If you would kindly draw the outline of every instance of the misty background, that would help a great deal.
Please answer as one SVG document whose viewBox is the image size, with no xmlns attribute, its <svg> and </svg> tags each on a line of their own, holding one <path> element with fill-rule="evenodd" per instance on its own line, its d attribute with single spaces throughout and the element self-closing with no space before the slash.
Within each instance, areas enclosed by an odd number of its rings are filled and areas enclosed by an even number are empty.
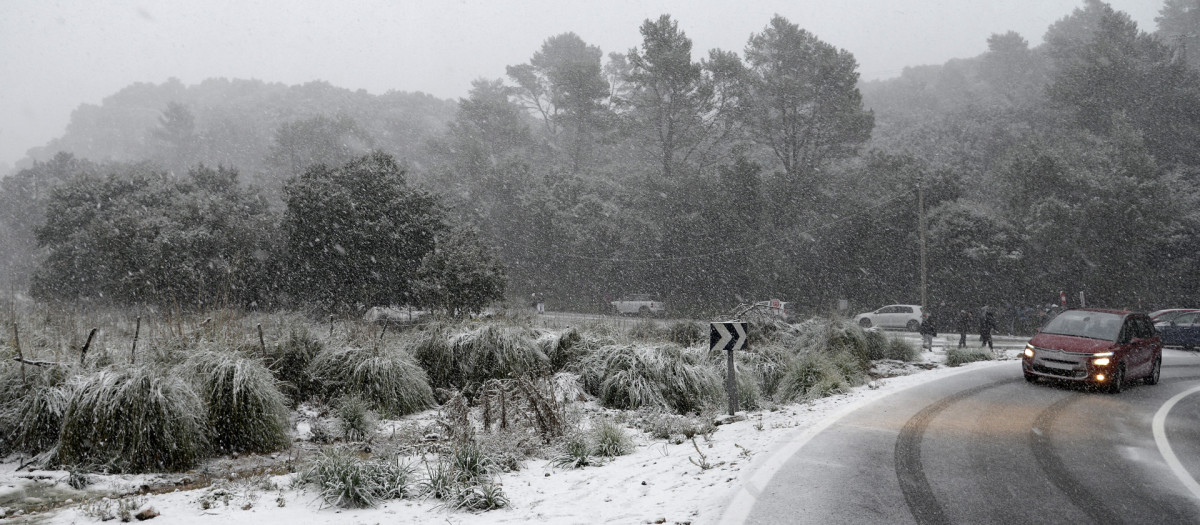
<svg viewBox="0 0 1200 525">
<path fill-rule="evenodd" d="M 1196 45 L 1200 13 L 1195 1 L 971 4 L 959 2 L 849 2 L 834 10 L 816 3 L 761 2 L 730 8 L 718 3 L 622 2 L 577 5 L 548 2 L 358 3 L 345 5 L 244 3 L 189 5 L 4 3 L 0 25 L 0 163 L 0 211 L 3 281 L 47 299 L 287 306 L 325 279 L 303 263 L 331 255 L 344 282 L 372 281 L 379 289 L 359 291 L 348 305 L 428 300 L 447 279 L 486 268 L 504 284 L 487 292 L 514 298 L 541 292 L 554 307 L 601 310 L 608 299 L 630 292 L 655 291 L 684 311 L 720 310 L 740 301 L 780 297 L 810 311 L 831 309 L 844 298 L 856 309 L 919 301 L 918 210 L 926 211 L 930 301 L 954 306 L 1039 305 L 1085 290 L 1090 304 L 1146 309 L 1195 303 L 1200 247 L 1197 181 L 1200 85 Z M 402 178 L 406 191 L 372 205 L 431 198 L 435 205 L 402 221 L 426 225 L 429 238 L 454 239 L 455 259 L 476 262 L 456 270 L 441 262 L 439 279 L 407 266 L 401 272 L 424 284 L 410 287 L 383 277 L 379 260 L 349 264 L 358 252 L 345 243 L 302 237 L 304 195 L 329 195 L 319 178 L 356 175 L 360 169 Z M 345 207 L 365 210 L 367 195 L 348 193 Z M 398 267 L 440 252 L 433 241 Z"/>
</svg>

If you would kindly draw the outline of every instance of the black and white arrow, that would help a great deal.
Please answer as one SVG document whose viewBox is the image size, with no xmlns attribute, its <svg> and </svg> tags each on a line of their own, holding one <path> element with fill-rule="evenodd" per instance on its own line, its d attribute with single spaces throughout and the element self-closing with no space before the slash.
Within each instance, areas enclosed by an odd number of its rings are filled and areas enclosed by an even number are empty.
<svg viewBox="0 0 1200 525">
<path fill-rule="evenodd" d="M 736 351 L 742 349 L 746 341 L 746 324 L 743 322 L 712 322 L 710 325 L 710 350 L 725 350 Z"/>
</svg>

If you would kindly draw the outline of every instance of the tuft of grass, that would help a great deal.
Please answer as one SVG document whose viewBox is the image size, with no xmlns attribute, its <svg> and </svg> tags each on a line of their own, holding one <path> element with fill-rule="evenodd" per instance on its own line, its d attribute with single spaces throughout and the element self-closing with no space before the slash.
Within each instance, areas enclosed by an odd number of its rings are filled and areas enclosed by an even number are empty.
<svg viewBox="0 0 1200 525">
<path fill-rule="evenodd" d="M 489 479 L 478 484 L 459 487 L 455 492 L 450 504 L 453 508 L 471 511 L 482 511 L 493 510 L 507 507 L 510 503 L 499 484 Z"/>
<path fill-rule="evenodd" d="M 842 389 L 849 386 L 846 379 L 832 359 L 827 355 L 815 352 L 806 352 L 798 357 L 788 365 L 780 382 L 776 397 L 783 402 L 791 402 L 801 400 L 814 399 L 838 392 Z"/>
<path fill-rule="evenodd" d="M 326 384 L 327 394 L 337 393 L 358 395 L 384 417 L 397 417 L 417 412 L 435 406 L 433 394 L 425 372 L 404 351 L 374 350 L 351 346 L 333 349 L 327 349 L 316 357 L 312 363 L 313 375 Z"/>
<path fill-rule="evenodd" d="M 694 321 L 681 321 L 673 321 L 668 327 L 668 340 L 684 347 L 689 347 L 698 345 L 707 342 L 708 336 L 708 328 L 705 324 Z"/>
<path fill-rule="evenodd" d="M 480 327 L 446 337 L 444 331 L 431 330 L 413 346 L 414 357 L 427 372 L 434 387 L 451 389 L 480 384 L 491 379 L 513 379 L 532 374 L 536 375 L 550 370 L 551 362 L 543 350 L 543 345 L 539 343 L 539 333 L 531 328 L 486 324 Z"/>
<path fill-rule="evenodd" d="M 58 452 L 59 461 L 65 465 L 90 466 L 118 472 L 153 472 L 186 470 L 196 465 L 206 451 L 205 411 L 201 399 L 188 383 L 177 376 L 151 366 L 129 366 L 108 368 L 76 379 L 63 419 Z"/>
<path fill-rule="evenodd" d="M 991 352 L 980 349 L 966 349 L 952 348 L 947 350 L 947 358 L 946 362 L 947 366 L 954 367 L 963 365 L 971 362 L 993 360 L 994 358 Z"/>
<path fill-rule="evenodd" d="M 259 360 L 246 358 L 228 352 L 202 352 L 189 360 L 187 367 L 207 408 L 207 426 L 209 442 L 215 450 L 223 453 L 242 452 L 271 452 L 285 448 L 290 444 L 287 400 L 280 391 L 276 379 Z"/>
<path fill-rule="evenodd" d="M 565 468 L 576 469 L 585 467 L 593 464 L 592 456 L 593 448 L 585 435 L 580 433 L 575 433 L 567 437 L 563 444 L 563 450 L 550 461 L 552 465 L 559 468 Z"/>
<path fill-rule="evenodd" d="M 538 345 L 542 352 L 549 360 L 551 370 L 560 371 L 577 359 L 581 352 L 585 351 L 582 335 L 574 327 L 559 333 L 548 332 L 541 334 L 537 340 Z"/>
<path fill-rule="evenodd" d="M 368 405 L 358 395 L 347 395 L 338 400 L 336 413 L 340 421 L 340 428 L 343 439 L 347 441 L 365 441 L 374 433 L 376 423 Z"/>
<path fill-rule="evenodd" d="M 632 409 L 647 407 L 670 409 L 682 413 L 694 411 L 715 399 L 720 390 L 720 379 L 714 367 L 702 358 L 701 352 L 683 349 L 670 344 L 659 346 L 633 345 L 609 345 L 600 348 L 579 363 L 579 372 L 587 393 L 597 396 L 607 408 Z"/>
<path fill-rule="evenodd" d="M 320 383 L 311 375 L 310 365 L 317 355 L 323 351 L 324 345 L 310 334 L 307 329 L 292 329 L 287 340 L 275 347 L 270 360 L 270 369 L 282 384 L 281 389 L 294 405 L 306 401 L 320 393 Z"/>
<path fill-rule="evenodd" d="M 377 506 L 386 490 L 382 482 L 382 472 L 356 456 L 352 451 L 345 447 L 331 447 L 322 451 L 320 455 L 309 468 L 301 474 L 300 480 L 304 483 L 316 485 L 324 502 L 331 506 L 341 508 L 368 508 Z"/>
<path fill-rule="evenodd" d="M 403 499 L 412 496 L 412 487 L 415 471 L 411 464 L 401 455 L 393 453 L 380 457 L 371 464 L 379 484 L 379 496 L 384 499 Z"/>
<path fill-rule="evenodd" d="M 635 445 L 621 426 L 609 420 L 605 420 L 592 429 L 592 437 L 595 443 L 594 453 L 599 456 L 608 458 L 630 454 L 633 450 Z"/>
<path fill-rule="evenodd" d="M 29 386 L 26 393 L 16 401 L 14 408 L 15 422 L 15 431 L 12 437 L 13 448 L 35 456 L 52 449 L 58 442 L 63 417 L 69 395 L 62 385 L 37 384 Z"/>
<path fill-rule="evenodd" d="M 920 350 L 915 346 L 899 338 L 889 340 L 887 348 L 885 349 L 884 358 L 911 362 L 920 360 Z"/>
</svg>

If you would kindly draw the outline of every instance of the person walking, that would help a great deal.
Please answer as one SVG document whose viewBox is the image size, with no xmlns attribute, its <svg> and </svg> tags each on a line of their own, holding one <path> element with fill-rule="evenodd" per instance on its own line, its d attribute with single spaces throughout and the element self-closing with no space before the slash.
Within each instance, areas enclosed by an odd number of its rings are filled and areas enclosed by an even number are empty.
<svg viewBox="0 0 1200 525">
<path fill-rule="evenodd" d="M 960 334 L 958 348 L 966 348 L 967 344 L 967 334 L 970 330 L 973 324 L 973 317 L 969 310 L 962 308 L 958 314 L 957 323 L 957 328 Z"/>
<path fill-rule="evenodd" d="M 922 338 L 924 348 L 928 351 L 932 351 L 932 347 L 933 337 L 937 337 L 937 330 L 935 317 L 930 313 L 925 313 L 922 321 L 919 327 L 919 332 Z"/>
<path fill-rule="evenodd" d="M 992 333 L 996 328 L 996 319 L 991 309 L 985 306 L 981 317 L 979 326 L 981 342 L 981 347 L 986 346 L 993 351 Z"/>
</svg>

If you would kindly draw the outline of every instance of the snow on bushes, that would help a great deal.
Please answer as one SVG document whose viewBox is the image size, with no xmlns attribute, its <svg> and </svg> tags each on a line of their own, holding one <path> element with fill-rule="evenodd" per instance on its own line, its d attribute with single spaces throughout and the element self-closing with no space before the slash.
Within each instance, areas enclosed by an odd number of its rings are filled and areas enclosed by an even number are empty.
<svg viewBox="0 0 1200 525">
<path fill-rule="evenodd" d="M 63 416 L 58 453 L 60 463 L 67 466 L 88 467 L 116 472 L 153 472 L 186 470 L 196 465 L 207 451 L 204 403 L 188 382 L 162 368 L 142 365 L 107 368 L 87 375 L 76 377 L 72 395 Z"/>
<path fill-rule="evenodd" d="M 191 358 L 187 364 L 188 376 L 193 378 L 207 410 L 207 428 L 209 441 L 215 451 L 223 453 L 238 452 L 269 452 L 283 449 L 289 444 L 287 400 L 280 391 L 274 377 L 259 360 L 242 357 L 230 352 L 203 352 Z"/>
<path fill-rule="evenodd" d="M 398 417 L 430 408 L 435 404 L 431 387 L 425 371 L 405 352 L 394 349 L 371 349 L 352 346 L 328 349 L 317 355 L 311 366 L 314 376 L 324 383 L 329 395 L 357 395 L 369 404 L 373 410 L 385 417 Z"/>
</svg>

